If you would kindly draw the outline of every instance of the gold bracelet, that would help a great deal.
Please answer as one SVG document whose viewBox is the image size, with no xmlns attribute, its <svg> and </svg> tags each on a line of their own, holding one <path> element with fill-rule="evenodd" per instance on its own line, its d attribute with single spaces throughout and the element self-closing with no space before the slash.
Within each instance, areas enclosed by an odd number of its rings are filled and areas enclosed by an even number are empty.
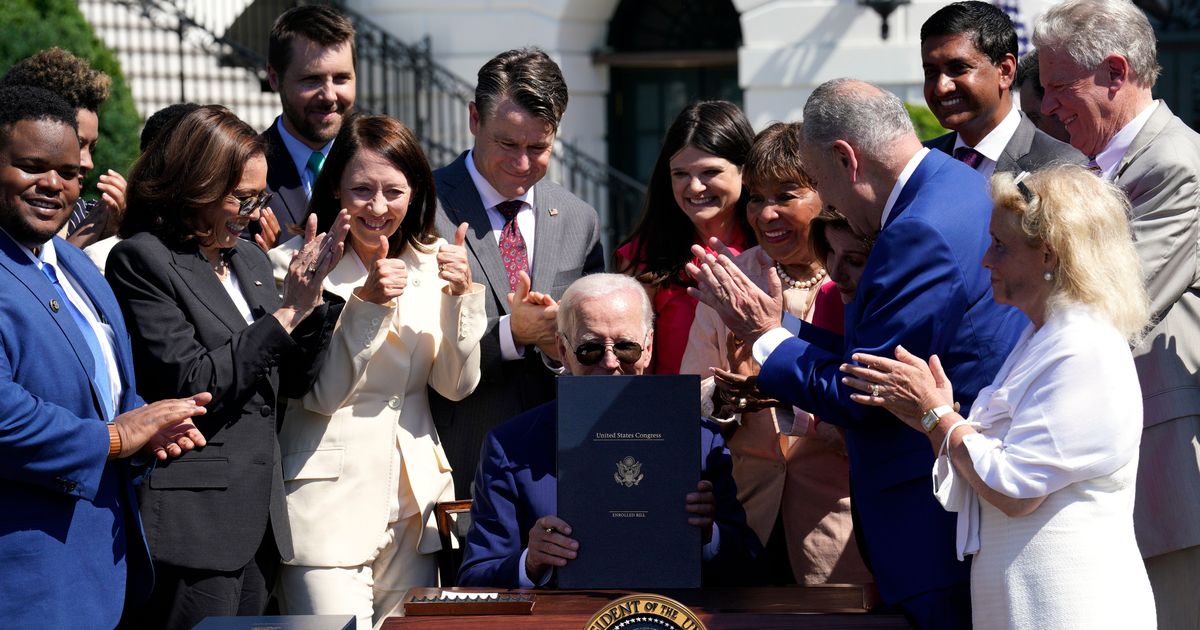
<svg viewBox="0 0 1200 630">
<path fill-rule="evenodd" d="M 114 459 L 120 454 L 122 446 L 121 437 L 114 424 L 108 424 L 109 438 L 110 439 L 108 455 L 108 459 Z"/>
</svg>

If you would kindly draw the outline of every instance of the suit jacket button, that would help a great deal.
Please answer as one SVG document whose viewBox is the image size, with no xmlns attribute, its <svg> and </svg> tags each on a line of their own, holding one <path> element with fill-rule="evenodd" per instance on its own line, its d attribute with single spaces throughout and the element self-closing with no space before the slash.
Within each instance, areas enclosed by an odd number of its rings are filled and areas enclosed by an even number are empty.
<svg viewBox="0 0 1200 630">
<path fill-rule="evenodd" d="M 401 399 L 397 396 L 393 396 L 388 401 L 388 407 L 394 410 L 401 408 Z"/>
<path fill-rule="evenodd" d="M 263 405 L 260 410 L 261 415 L 265 417 L 270 416 L 273 411 L 272 407 L 269 405 Z"/>
</svg>

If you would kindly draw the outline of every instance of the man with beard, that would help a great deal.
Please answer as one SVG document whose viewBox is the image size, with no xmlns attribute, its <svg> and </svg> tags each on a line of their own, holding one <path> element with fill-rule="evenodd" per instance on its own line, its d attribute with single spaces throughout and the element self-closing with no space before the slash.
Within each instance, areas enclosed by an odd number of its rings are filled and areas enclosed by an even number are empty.
<svg viewBox="0 0 1200 630">
<path fill-rule="evenodd" d="M 189 419 L 203 413 L 211 397 L 208 393 L 146 405 L 136 393 L 129 340 L 118 304 L 106 281 L 82 252 L 54 234 L 66 223 L 80 190 L 80 152 L 75 109 L 54 94 L 38 87 L 0 87 L 0 291 L 6 298 L 0 301 L 0 505 L 12 507 L 0 512 L 0 627 L 111 628 L 117 624 L 127 601 L 134 606 L 151 591 L 151 567 L 132 484 L 128 457 L 139 452 L 166 460 L 206 441 Z"/>
<path fill-rule="evenodd" d="M 345 117 L 353 110 L 356 93 L 354 27 L 345 16 L 331 7 L 320 5 L 305 5 L 289 9 L 278 17 L 270 35 L 268 50 L 268 77 L 271 87 L 279 93 L 283 112 L 262 135 L 268 146 L 268 190 L 274 194 L 267 209 L 263 211 L 255 241 L 266 251 L 287 239 L 287 225 L 304 225 L 311 189 Z"/>
<path fill-rule="evenodd" d="M 1083 156 L 1076 150 L 1041 131 L 1014 106 L 1012 92 L 1017 66 L 1018 39 L 1012 22 L 1005 12 L 989 3 L 970 0 L 951 4 L 935 12 L 922 26 L 920 34 L 925 100 L 940 124 L 953 132 L 926 142 L 926 146 L 940 150 L 967 164 L 986 177 L 998 172 L 1032 171 L 1051 163 L 1084 163 Z"/>
</svg>

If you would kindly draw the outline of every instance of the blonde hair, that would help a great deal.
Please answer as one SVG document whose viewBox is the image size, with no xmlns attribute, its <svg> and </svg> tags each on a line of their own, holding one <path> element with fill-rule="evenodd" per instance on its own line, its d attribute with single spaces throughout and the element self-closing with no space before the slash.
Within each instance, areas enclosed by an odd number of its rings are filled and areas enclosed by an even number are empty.
<svg viewBox="0 0 1200 630">
<path fill-rule="evenodd" d="M 1135 251 L 1128 221 L 1129 202 L 1121 190 L 1078 165 L 1058 165 L 1036 171 L 1017 185 L 1012 174 L 996 174 L 991 181 L 992 197 L 996 207 L 1011 211 L 1017 219 L 1018 225 L 1031 244 L 1043 244 L 1058 257 L 1058 265 L 1053 274 L 1051 294 L 1047 306 L 1048 314 L 1070 303 L 1086 303 L 1108 320 L 1132 344 L 1136 345 L 1148 329 L 1149 303 L 1143 280 L 1140 260 Z"/>
</svg>

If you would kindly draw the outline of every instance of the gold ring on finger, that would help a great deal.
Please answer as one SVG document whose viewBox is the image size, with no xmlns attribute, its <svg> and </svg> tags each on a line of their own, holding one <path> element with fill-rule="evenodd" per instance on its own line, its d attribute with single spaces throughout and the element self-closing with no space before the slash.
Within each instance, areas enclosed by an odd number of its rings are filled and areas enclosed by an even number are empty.
<svg viewBox="0 0 1200 630">
<path fill-rule="evenodd" d="M 880 397 L 880 386 L 877 384 L 872 384 L 870 390 L 871 388 L 871 393 L 873 397 Z"/>
</svg>

